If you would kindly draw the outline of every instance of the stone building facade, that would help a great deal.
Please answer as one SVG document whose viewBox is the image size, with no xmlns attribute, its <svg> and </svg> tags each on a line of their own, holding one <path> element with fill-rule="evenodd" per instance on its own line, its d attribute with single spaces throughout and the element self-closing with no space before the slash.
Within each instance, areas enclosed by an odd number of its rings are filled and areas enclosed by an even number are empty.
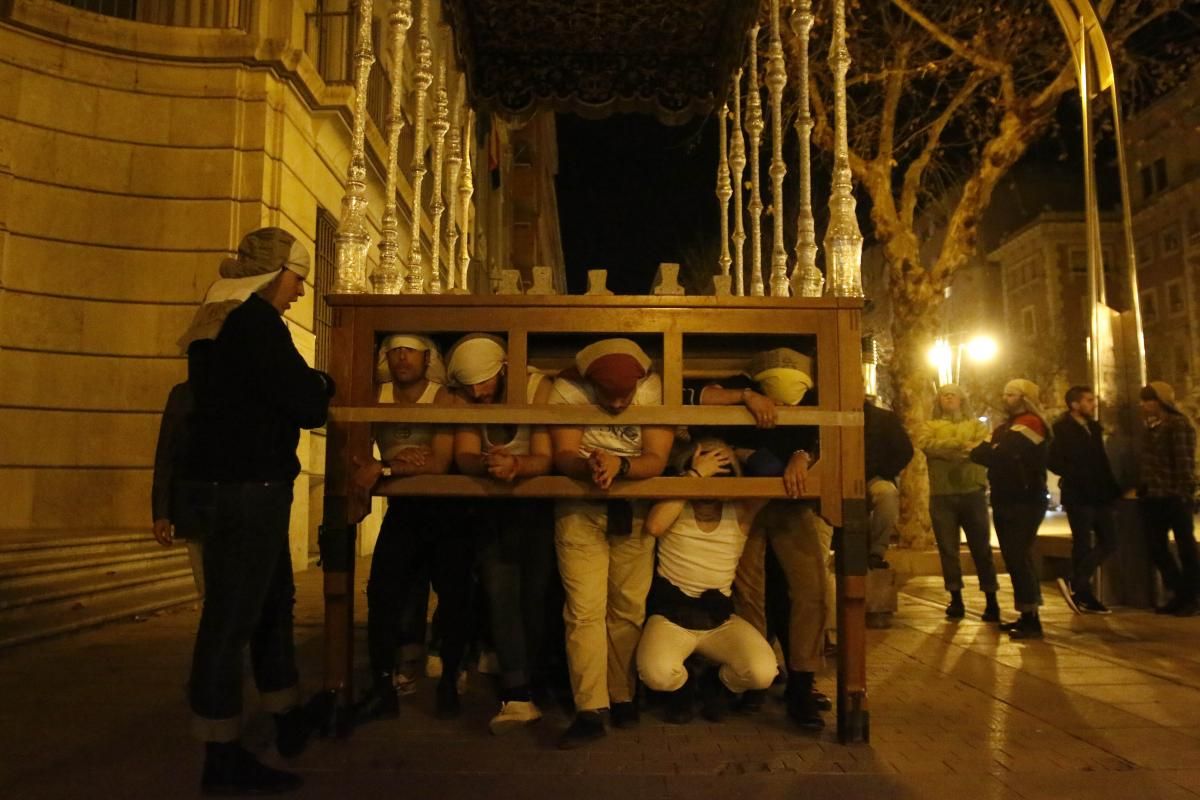
<svg viewBox="0 0 1200 800">
<path fill-rule="evenodd" d="M 170 386 L 184 378 L 187 366 L 175 344 L 218 269 L 247 230 L 273 224 L 293 232 L 315 257 L 307 294 L 284 318 L 305 358 L 319 362 L 328 314 L 320 297 L 332 284 L 333 243 L 351 148 L 353 85 L 347 72 L 354 28 L 347 8 L 318 0 L 129 3 L 129 20 L 102 15 L 51 0 L 12 0 L 0 4 L 0 425 L 0 479 L 6 486 L 0 540 L 18 533 L 148 528 L 151 472 L 159 415 Z M 462 230 L 471 248 L 472 291 L 488 292 L 501 268 L 548 264 L 565 286 L 553 188 L 557 158 L 553 117 L 540 113 L 518 130 L 483 114 L 467 146 L 475 169 L 473 212 Z M 375 3 L 378 61 L 371 76 L 367 133 L 370 262 L 375 264 L 383 206 L 386 101 L 395 61 L 386 45 L 387 3 Z M 294 563 L 305 565 L 320 517 L 325 440 L 321 431 L 303 434 L 292 524 Z M 398 182 L 401 253 L 408 253 L 413 202 L 408 166 L 413 156 L 415 24 L 402 54 L 406 128 L 401 138 Z M 444 25 L 439 1 L 429 3 L 434 63 L 446 58 L 450 105 L 466 103 L 450 29 Z M 422 246 L 429 264 L 431 183 L 427 177 L 422 194 Z M 446 223 L 437 246 L 445 250 Z"/>
</svg>

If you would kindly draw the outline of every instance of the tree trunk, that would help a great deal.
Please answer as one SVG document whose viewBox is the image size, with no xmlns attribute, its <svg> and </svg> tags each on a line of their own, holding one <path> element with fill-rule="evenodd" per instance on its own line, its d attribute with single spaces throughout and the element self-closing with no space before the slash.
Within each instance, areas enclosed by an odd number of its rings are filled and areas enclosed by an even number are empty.
<svg viewBox="0 0 1200 800">
<path fill-rule="evenodd" d="M 913 440 L 918 427 L 928 418 L 934 396 L 934 380 L 926 358 L 927 350 L 934 340 L 938 331 L 937 316 L 939 296 L 925 280 L 909 281 L 892 287 L 893 315 L 892 333 L 894 346 L 892 368 L 895 410 Z M 924 454 L 918 451 L 900 477 L 901 513 L 898 528 L 901 547 L 926 548 L 932 546 L 934 540 L 929 512 L 929 478 Z"/>
</svg>

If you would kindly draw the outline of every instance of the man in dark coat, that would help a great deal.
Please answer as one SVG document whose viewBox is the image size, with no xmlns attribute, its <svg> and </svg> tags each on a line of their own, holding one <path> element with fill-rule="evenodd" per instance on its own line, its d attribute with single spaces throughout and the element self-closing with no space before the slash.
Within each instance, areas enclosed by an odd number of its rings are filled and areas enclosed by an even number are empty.
<svg viewBox="0 0 1200 800">
<path fill-rule="evenodd" d="M 195 393 L 185 479 L 211 487 L 211 524 L 205 532 L 203 554 L 206 594 L 195 646 L 189 689 L 194 732 L 207 746 L 201 789 L 206 793 L 247 794 L 288 791 L 300 787 L 299 776 L 263 765 L 240 744 L 243 651 L 248 644 L 262 707 L 275 714 L 277 748 L 284 757 L 300 753 L 312 728 L 298 702 L 298 675 L 295 661 L 292 622 L 294 587 L 288 535 L 293 483 L 301 469 L 296 453 L 300 429 L 323 426 L 334 387 L 330 377 L 308 366 L 296 348 L 281 315 L 304 293 L 304 278 L 309 270 L 309 256 L 292 235 L 278 228 L 263 228 L 244 236 L 236 257 L 221 264 L 222 280 L 213 286 L 183 342 L 195 340 L 189 351 L 189 381 Z M 210 344 L 201 341 L 215 327 L 218 331 Z"/>
<path fill-rule="evenodd" d="M 1095 418 L 1096 398 L 1091 387 L 1073 386 L 1065 395 L 1068 409 L 1052 425 L 1053 437 L 1049 447 L 1047 467 L 1059 476 L 1062 504 L 1066 512 L 1072 536 L 1072 576 L 1068 582 L 1059 578 L 1060 588 L 1072 609 L 1078 613 L 1109 614 L 1109 609 L 1097 599 L 1092 587 L 1094 571 L 1116 550 L 1116 530 L 1113 504 L 1120 494 L 1120 489 L 1114 477 L 1105 447 L 1102 427 Z"/>
<path fill-rule="evenodd" d="M 987 467 L 994 524 L 1004 560 L 1011 578 L 1016 609 L 1020 612 L 1019 620 L 999 626 L 1014 639 L 1041 639 L 1042 631 L 1038 610 L 1043 601 L 1032 549 L 1047 509 L 1046 492 L 1046 466 L 1047 440 L 1052 434 L 1039 402 L 1040 389 L 1036 384 L 1024 379 L 1015 379 L 1005 385 L 1002 402 L 1009 417 L 994 430 L 990 440 L 971 450 L 970 459 Z"/>
<path fill-rule="evenodd" d="M 887 550 L 899 516 L 899 492 L 897 482 L 898 475 L 912 459 L 914 452 L 911 441 L 895 412 L 876 406 L 869 396 L 864 405 L 865 472 L 868 504 L 870 510 L 869 533 L 869 565 L 871 569 L 886 569 L 889 565 L 885 558 Z"/>
</svg>

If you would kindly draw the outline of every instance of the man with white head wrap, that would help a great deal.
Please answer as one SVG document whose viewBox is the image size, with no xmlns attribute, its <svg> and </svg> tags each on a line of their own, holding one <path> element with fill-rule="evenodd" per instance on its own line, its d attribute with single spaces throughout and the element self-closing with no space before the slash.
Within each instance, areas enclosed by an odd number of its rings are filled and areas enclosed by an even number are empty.
<svg viewBox="0 0 1200 800">
<path fill-rule="evenodd" d="M 249 644 L 262 705 L 276 715 L 278 751 L 288 757 L 301 751 L 312 728 L 305 712 L 298 705 L 298 677 L 294 654 L 292 618 L 294 591 L 288 533 L 293 484 L 301 469 L 296 454 L 300 429 L 323 426 L 334 387 L 328 376 L 308 366 L 293 343 L 282 315 L 303 292 L 309 265 L 307 252 L 292 235 L 278 228 L 262 228 L 245 236 L 235 258 L 222 263 L 221 274 L 181 344 L 189 353 L 189 380 L 196 404 L 187 424 L 189 445 L 182 471 L 188 483 L 210 486 L 211 521 L 204 532 L 203 563 L 206 590 L 189 683 L 194 731 L 206 744 L 202 791 L 229 794 L 288 791 L 301 785 L 300 777 L 264 766 L 240 745 L 242 651 Z"/>
<path fill-rule="evenodd" d="M 987 478 L 985 469 L 969 459 L 970 452 L 989 437 L 986 425 L 967 411 L 965 392 L 954 383 L 939 387 L 931 418 L 923 423 L 917 434 L 916 445 L 925 453 L 929 472 L 930 496 L 930 513 L 941 562 L 944 584 L 952 599 L 944 612 L 949 620 L 961 620 L 966 614 L 962 597 L 963 581 L 960 558 L 961 538 L 964 533 L 977 572 L 979 587 L 986 597 L 982 621 L 997 623 L 1001 620 L 997 598 L 998 582 L 990 541 L 990 528 L 986 494 Z"/>
<path fill-rule="evenodd" d="M 645 602 L 653 574 L 654 540 L 641 529 L 646 504 L 625 501 L 559 500 L 555 508 L 555 545 L 566 598 L 564 609 L 568 663 L 577 714 L 560 741 L 562 749 L 579 747 L 606 735 L 602 711 L 608 707 L 613 725 L 626 728 L 637 724 L 635 653 L 645 615 Z M 662 475 L 675 434 L 671 427 L 624 425 L 615 420 L 613 425 L 555 426 L 551 432 L 555 465 L 560 473 L 606 490 L 616 478 L 640 479 Z M 662 403 L 662 381 L 650 368 L 650 359 L 635 342 L 621 337 L 597 341 L 576 353 L 575 366 L 555 379 L 550 404 L 594 404 L 615 417 L 631 405 L 657 405 Z"/>
<path fill-rule="evenodd" d="M 373 687 L 357 708 L 362 719 L 397 716 L 399 709 L 395 680 L 397 645 L 408 647 L 424 643 L 400 640 L 423 637 L 423 624 L 411 625 L 407 612 L 417 598 L 425 598 L 430 577 L 438 597 L 443 636 L 440 653 L 444 669 L 435 694 L 438 716 L 453 717 L 460 711 L 456 682 L 466 644 L 470 604 L 471 542 L 456 524 L 458 501 L 423 497 L 390 496 L 375 547 L 367 589 L 368 609 L 368 649 Z M 453 427 L 391 422 L 372 424 L 372 436 L 381 458 L 355 462 L 354 482 L 361 490 L 369 490 L 386 478 L 448 473 L 453 459 Z M 379 364 L 386 364 L 389 381 L 379 388 L 380 403 L 450 405 L 457 401 L 444 384 L 432 378 L 430 370 L 440 363 L 434 343 L 425 336 L 397 332 L 384 338 L 379 349 Z"/>
<path fill-rule="evenodd" d="M 1043 602 L 1033 552 L 1038 530 L 1047 510 L 1046 465 L 1051 428 L 1039 403 L 1040 388 L 1030 380 L 1014 379 L 1004 386 L 1003 403 L 1008 418 L 993 431 L 991 438 L 972 449 L 970 459 L 987 467 L 994 523 L 1002 554 L 1012 582 L 1016 610 L 1020 612 L 1019 620 L 1000 625 L 1013 639 L 1041 639 L 1042 631 L 1038 610 Z"/>
<path fill-rule="evenodd" d="M 553 554 L 553 502 L 534 498 L 486 500 L 472 504 L 471 525 L 475 532 L 483 587 L 487 594 L 492 636 L 500 667 L 500 710 L 488 725 L 493 734 L 501 734 L 542 718 L 541 711 L 534 702 L 530 687 L 544 663 L 545 612 Z M 544 425 L 459 425 L 455 438 L 455 461 L 461 473 L 510 482 L 548 473 L 552 465 L 550 434 Z M 470 334 L 454 345 L 448 356 L 448 374 L 455 391 L 471 403 L 486 405 L 503 401 L 507 383 L 506 346 L 502 339 L 488 334 Z M 531 369 L 525 382 L 525 401 L 536 406 L 547 403 L 553 381 Z"/>
</svg>

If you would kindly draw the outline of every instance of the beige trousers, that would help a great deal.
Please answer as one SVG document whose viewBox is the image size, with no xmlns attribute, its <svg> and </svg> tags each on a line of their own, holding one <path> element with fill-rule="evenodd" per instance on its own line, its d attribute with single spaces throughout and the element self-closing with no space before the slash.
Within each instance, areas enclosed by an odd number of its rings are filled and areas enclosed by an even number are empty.
<svg viewBox="0 0 1200 800">
<path fill-rule="evenodd" d="M 734 588 L 735 607 L 739 615 L 765 636 L 767 632 L 765 562 L 766 547 L 770 544 L 786 576 L 790 603 L 789 613 L 787 667 L 793 671 L 815 672 L 823 666 L 824 635 L 828 608 L 828 591 L 830 587 L 829 553 L 832 540 L 832 529 L 808 504 L 790 501 L 771 501 L 756 517 L 737 570 Z"/>
<path fill-rule="evenodd" d="M 556 506 L 555 542 L 559 569 L 566 596 L 564 611 L 567 657 L 576 711 L 603 709 L 615 702 L 633 701 L 636 686 L 634 660 L 645 617 L 645 604 L 653 573 L 654 538 L 643 533 L 645 506 L 635 504 L 632 535 L 608 537 L 605 532 L 607 519 L 606 505 L 602 502 L 560 501 Z"/>
<path fill-rule="evenodd" d="M 720 665 L 719 677 L 726 687 L 736 693 L 770 687 L 777 673 L 775 654 L 763 635 L 745 620 L 735 615 L 719 626 L 710 630 L 691 630 L 682 627 L 657 614 L 647 620 L 637 652 L 637 663 L 639 675 L 648 688 L 660 691 L 674 691 L 683 687 L 688 679 L 684 661 L 695 652 Z"/>
</svg>

